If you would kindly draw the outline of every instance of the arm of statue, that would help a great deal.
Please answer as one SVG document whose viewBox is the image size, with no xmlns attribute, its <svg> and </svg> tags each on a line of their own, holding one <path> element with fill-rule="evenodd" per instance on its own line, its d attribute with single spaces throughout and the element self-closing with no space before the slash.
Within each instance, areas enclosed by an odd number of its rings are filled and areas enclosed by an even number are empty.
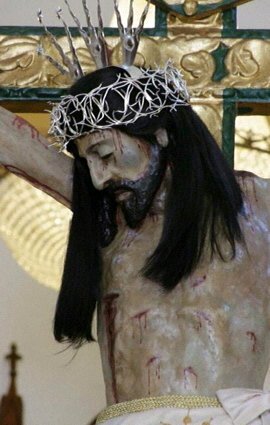
<svg viewBox="0 0 270 425">
<path fill-rule="evenodd" d="M 65 206 L 70 207 L 72 188 L 72 177 L 73 159 L 64 154 L 59 152 L 55 147 L 51 146 L 48 140 L 26 121 L 1 107 L 0 108 L 0 164 L 9 171 L 26 180 L 34 186 L 50 195 Z"/>
</svg>

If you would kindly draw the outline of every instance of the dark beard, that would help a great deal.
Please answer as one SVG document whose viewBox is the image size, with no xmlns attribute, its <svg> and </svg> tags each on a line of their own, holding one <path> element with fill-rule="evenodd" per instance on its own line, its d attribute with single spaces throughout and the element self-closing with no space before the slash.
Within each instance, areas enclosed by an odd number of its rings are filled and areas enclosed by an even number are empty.
<svg viewBox="0 0 270 425">
<path fill-rule="evenodd" d="M 101 200 L 99 207 L 99 220 L 100 242 L 102 247 L 108 246 L 114 238 L 117 232 L 116 216 L 117 204 L 115 197 L 115 192 L 120 191 L 130 192 L 129 198 L 118 203 L 122 211 L 127 224 L 131 228 L 137 228 L 146 216 L 149 210 L 158 189 L 164 177 L 166 166 L 166 157 L 165 150 L 156 143 L 150 145 L 150 151 L 149 164 L 144 176 L 134 181 L 125 179 L 118 181 L 111 181 L 102 193 Z"/>
</svg>

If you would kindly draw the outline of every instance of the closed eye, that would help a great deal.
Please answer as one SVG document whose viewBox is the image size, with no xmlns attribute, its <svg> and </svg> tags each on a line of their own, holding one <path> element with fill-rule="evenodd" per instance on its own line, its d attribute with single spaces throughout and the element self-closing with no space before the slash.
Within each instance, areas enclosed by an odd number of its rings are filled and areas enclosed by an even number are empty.
<svg viewBox="0 0 270 425">
<path fill-rule="evenodd" d="M 112 153 L 108 153 L 108 154 L 102 156 L 101 158 L 106 160 L 110 158 L 112 155 Z"/>
</svg>

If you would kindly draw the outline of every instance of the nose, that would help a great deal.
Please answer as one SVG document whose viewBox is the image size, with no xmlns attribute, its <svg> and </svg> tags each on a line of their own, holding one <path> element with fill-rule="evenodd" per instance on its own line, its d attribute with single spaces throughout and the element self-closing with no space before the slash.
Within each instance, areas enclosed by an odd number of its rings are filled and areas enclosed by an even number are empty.
<svg viewBox="0 0 270 425">
<path fill-rule="evenodd" d="M 87 161 L 93 186 L 98 190 L 102 190 L 106 187 L 107 183 L 111 180 L 112 176 L 108 165 L 105 165 L 100 159 L 96 158 Z"/>
</svg>

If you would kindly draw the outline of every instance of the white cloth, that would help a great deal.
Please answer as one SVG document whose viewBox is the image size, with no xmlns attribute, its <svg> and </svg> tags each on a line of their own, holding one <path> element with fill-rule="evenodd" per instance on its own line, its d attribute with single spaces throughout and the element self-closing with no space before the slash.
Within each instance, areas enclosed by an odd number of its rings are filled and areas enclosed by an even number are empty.
<svg viewBox="0 0 270 425">
<path fill-rule="evenodd" d="M 237 397 L 239 404 L 235 403 L 233 399 L 227 398 L 225 403 L 227 408 L 212 408 L 184 409 L 170 408 L 159 408 L 141 412 L 123 415 L 103 422 L 104 425 L 189 425 L 270 425 L 270 417 L 269 413 L 270 405 L 268 402 L 268 412 L 265 411 L 264 401 L 257 399 L 258 403 L 254 403 L 255 397 L 251 398 L 245 397 L 243 392 L 242 397 Z M 264 412 L 261 417 L 262 410 Z"/>
<path fill-rule="evenodd" d="M 236 388 L 219 390 L 216 394 L 222 406 L 231 419 L 233 425 L 270 425 L 270 366 L 265 379 L 263 390 L 259 390 Z"/>
<path fill-rule="evenodd" d="M 217 396 L 222 406 L 231 418 L 233 425 L 270 425 L 270 391 L 264 391 L 248 389 L 232 388 L 234 389 L 226 389 L 217 391 Z"/>
</svg>

